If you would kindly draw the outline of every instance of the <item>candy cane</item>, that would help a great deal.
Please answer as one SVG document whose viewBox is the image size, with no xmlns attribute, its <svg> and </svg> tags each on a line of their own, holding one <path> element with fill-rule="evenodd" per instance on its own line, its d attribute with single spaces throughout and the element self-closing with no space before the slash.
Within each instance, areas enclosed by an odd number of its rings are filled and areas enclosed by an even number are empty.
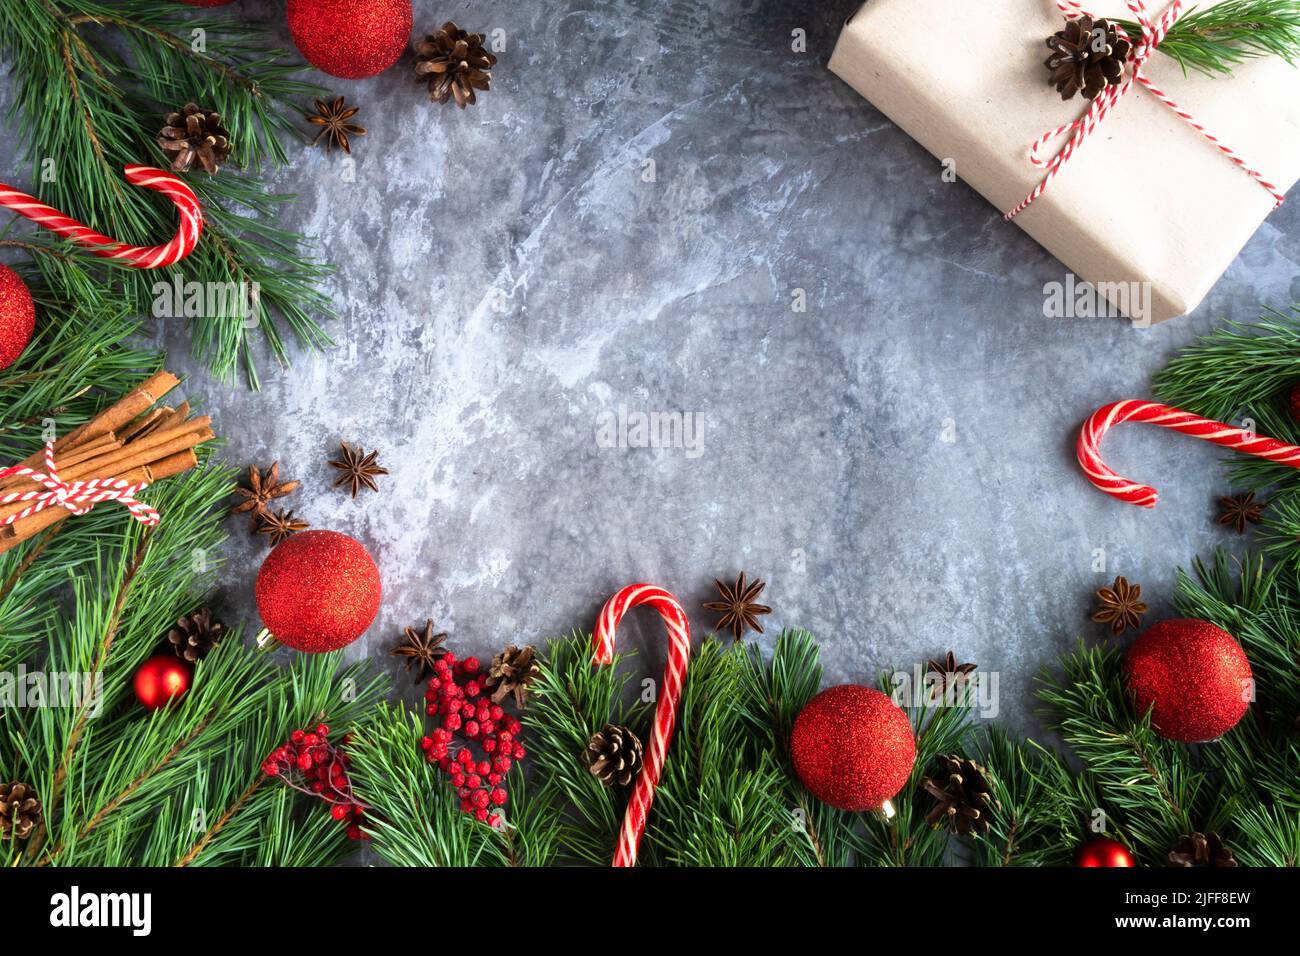
<svg viewBox="0 0 1300 956">
<path fill-rule="evenodd" d="M 645 757 L 624 817 L 613 862 L 614 867 L 635 867 L 638 848 L 674 728 L 676 708 L 681 695 L 690 654 L 690 629 L 683 607 L 667 590 L 647 584 L 635 584 L 624 588 L 609 599 L 602 610 L 593 637 L 594 664 L 610 665 L 614 658 L 614 639 L 617 625 L 628 610 L 642 604 L 650 604 L 662 617 L 667 628 L 669 643 L 667 666 L 655 713 L 653 731 Z"/>
<path fill-rule="evenodd" d="M 1159 494 L 1155 488 L 1139 484 L 1118 475 L 1101 461 L 1099 450 L 1101 439 L 1111 426 L 1128 421 L 1156 424 L 1249 454 L 1265 458 L 1295 468 L 1300 468 L 1300 448 L 1213 420 L 1202 418 L 1165 404 L 1132 400 L 1125 400 L 1106 405 L 1092 414 L 1084 424 L 1077 443 L 1078 461 L 1092 483 L 1107 494 L 1142 507 L 1154 508 Z"/>
<path fill-rule="evenodd" d="M 202 230 L 203 216 L 197 197 L 189 186 L 174 174 L 150 167 L 132 165 L 124 167 L 126 179 L 132 184 L 157 191 L 168 197 L 178 209 L 180 220 L 174 237 L 166 245 L 147 247 L 127 245 L 95 231 L 31 196 L 0 182 L 0 204 L 52 231 L 87 247 L 95 256 L 126 261 L 135 268 L 154 269 L 172 265 L 187 256 L 197 244 Z"/>
</svg>

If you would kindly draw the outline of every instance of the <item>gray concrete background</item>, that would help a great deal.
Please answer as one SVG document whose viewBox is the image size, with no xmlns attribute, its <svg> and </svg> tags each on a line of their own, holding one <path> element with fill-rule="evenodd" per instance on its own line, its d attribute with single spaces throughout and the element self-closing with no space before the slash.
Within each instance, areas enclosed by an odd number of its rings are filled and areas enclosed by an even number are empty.
<svg viewBox="0 0 1300 956">
<path fill-rule="evenodd" d="M 1032 730 L 1032 675 L 1077 638 L 1108 639 L 1088 618 L 1093 590 L 1119 572 L 1142 583 L 1157 615 L 1166 609 L 1176 566 L 1231 538 L 1213 523 L 1213 497 L 1227 489 L 1212 447 L 1136 425 L 1107 440 L 1107 461 L 1163 491 L 1154 513 L 1120 505 L 1090 488 L 1072 459 L 1078 423 L 1100 403 L 1147 394 L 1150 378 L 1178 347 L 1220 322 L 1300 299 L 1300 207 L 1273 213 L 1196 314 L 1146 331 L 1119 320 L 1045 320 L 1042 287 L 1067 270 L 966 186 L 943 184 L 937 162 L 824 68 L 841 23 L 857 4 L 721 0 L 435 4 L 416 0 L 417 33 L 448 19 L 508 38 L 489 93 L 467 112 L 429 105 L 410 75 L 410 58 L 374 80 L 323 82 L 363 106 L 353 183 L 336 155 L 301 147 L 270 185 L 302 194 L 283 224 L 318 237 L 324 258 L 336 264 L 337 350 L 265 372 L 260 394 L 195 376 L 234 463 L 272 461 L 305 484 L 291 503 L 313 526 L 347 531 L 365 541 L 380 563 L 386 595 L 379 619 L 350 653 L 393 667 L 386 653 L 403 627 L 434 617 L 460 648 L 481 652 L 591 626 L 605 597 L 636 579 L 664 584 L 685 602 L 699 633 L 710 628 L 711 579 L 744 570 L 768 580 L 768 645 L 780 627 L 807 627 L 822 640 L 828 681 L 861 680 L 948 650 L 1001 673 L 1002 715 L 1017 729 Z M 599 448 L 597 416 L 618 408 L 702 413 L 704 451 Z M 331 488 L 327 461 L 341 438 L 379 448 L 391 476 L 355 502 Z M 235 520 L 221 609 L 256 626 L 251 586 L 265 545 Z M 647 648 L 646 673 L 662 672 L 662 635 L 650 616 L 622 634 Z M 229 9 L 260 23 L 280 20 L 283 4 L 243 0 Z M 159 331 L 176 368 L 189 369 L 185 336 L 174 326 Z M 791 52 L 793 29 L 807 30 L 808 52 Z M 807 312 L 791 312 L 794 289 L 807 290 Z M 654 159 L 656 182 L 642 182 L 643 160 Z M 1106 549 L 1107 571 L 1093 571 L 1095 548 Z M 956 441 L 940 440 L 950 418 Z"/>
</svg>

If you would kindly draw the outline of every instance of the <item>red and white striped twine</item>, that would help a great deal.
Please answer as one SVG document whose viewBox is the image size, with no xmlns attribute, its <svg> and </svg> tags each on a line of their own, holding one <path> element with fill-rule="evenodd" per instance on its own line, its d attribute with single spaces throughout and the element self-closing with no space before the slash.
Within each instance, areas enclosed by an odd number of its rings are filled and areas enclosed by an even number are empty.
<svg viewBox="0 0 1300 956">
<path fill-rule="evenodd" d="M 671 593 L 661 588 L 646 584 L 634 584 L 622 589 L 608 600 L 601 611 L 593 637 L 594 664 L 607 665 L 613 663 L 615 633 L 619 622 L 628 610 L 642 604 L 649 604 L 660 614 L 667 628 L 669 644 L 666 670 L 655 712 L 652 735 L 624 817 L 612 866 L 635 867 L 638 848 L 674 729 L 676 709 L 681 696 L 691 650 L 689 625 L 683 608 Z"/>
<path fill-rule="evenodd" d="M 7 526 L 51 507 L 64 507 L 76 515 L 85 515 L 95 504 L 105 501 L 116 501 L 127 507 L 136 520 L 147 526 L 157 525 L 161 517 L 156 510 L 133 496 L 148 487 L 148 482 L 130 483 L 122 479 L 99 479 L 65 482 L 59 476 L 54 459 L 54 441 L 46 443 L 44 452 L 45 472 L 21 465 L 0 469 L 0 480 L 15 476 L 27 477 L 45 487 L 46 491 L 11 492 L 0 497 L 0 506 L 19 501 L 31 501 L 30 505 L 0 522 L 0 527 Z"/>
<path fill-rule="evenodd" d="M 125 167 L 125 177 L 131 184 L 157 191 L 168 197 L 178 209 L 180 220 L 174 237 L 165 245 L 146 247 L 127 245 L 95 231 L 33 197 L 0 182 L 0 205 L 88 248 L 91 253 L 100 257 L 124 261 L 137 268 L 154 269 L 169 266 L 186 257 L 198 243 L 202 230 L 203 219 L 201 207 L 193 190 L 179 177 L 169 172 L 145 166 L 131 165 Z"/>
<path fill-rule="evenodd" d="M 1159 497 L 1156 489 L 1119 476 L 1101 460 L 1099 448 L 1103 435 L 1114 425 L 1129 421 L 1143 422 L 1158 425 L 1248 454 L 1254 455 L 1300 469 L 1300 447 L 1290 445 L 1223 423 L 1203 418 L 1164 404 L 1135 400 L 1125 400 L 1106 405 L 1092 414 L 1084 424 L 1077 443 L 1077 458 L 1087 477 L 1097 488 L 1118 499 L 1146 508 L 1154 508 Z"/>
<path fill-rule="evenodd" d="M 1151 19 L 1145 0 L 1125 0 L 1142 29 L 1142 40 L 1134 45 L 1130 57 L 1128 78 L 1121 84 L 1108 87 L 1093 100 L 1082 117 L 1045 133 L 1030 147 L 1028 159 L 1033 166 L 1047 169 L 1044 177 L 1025 198 L 1003 217 L 1012 220 L 1043 193 L 1051 181 L 1120 99 L 1138 82 L 1211 143 L 1236 166 L 1245 172 L 1273 197 L 1276 207 L 1283 203 L 1284 197 L 1277 187 L 1195 119 L 1144 74 L 1143 66 L 1154 53 L 1172 26 L 1184 13 L 1183 0 L 1175 0 L 1155 22 Z M 1097 19 L 1075 0 L 1055 0 L 1058 9 L 1070 20 L 1086 15 Z M 1038 153 L 1050 142 L 1067 133 L 1072 135 L 1054 156 L 1046 161 Z"/>
</svg>

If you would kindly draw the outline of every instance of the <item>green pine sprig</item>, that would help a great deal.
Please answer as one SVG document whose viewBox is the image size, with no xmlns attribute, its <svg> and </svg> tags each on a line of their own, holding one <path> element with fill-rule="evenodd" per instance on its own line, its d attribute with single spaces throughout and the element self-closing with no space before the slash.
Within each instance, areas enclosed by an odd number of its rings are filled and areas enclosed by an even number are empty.
<svg viewBox="0 0 1300 956">
<path fill-rule="evenodd" d="M 1157 50 L 1177 61 L 1185 72 L 1193 70 L 1210 75 L 1230 75 L 1235 67 L 1253 58 L 1275 55 L 1293 64 L 1300 58 L 1300 4 L 1290 0 L 1226 0 L 1205 8 L 1191 7 L 1170 29 Z M 1135 43 L 1141 41 L 1141 27 L 1133 21 L 1116 21 Z"/>
</svg>

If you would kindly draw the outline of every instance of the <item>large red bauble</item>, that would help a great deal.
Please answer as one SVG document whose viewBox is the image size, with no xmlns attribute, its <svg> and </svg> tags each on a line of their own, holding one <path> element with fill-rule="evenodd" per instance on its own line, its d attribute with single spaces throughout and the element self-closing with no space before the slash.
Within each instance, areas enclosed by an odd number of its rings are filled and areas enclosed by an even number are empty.
<svg viewBox="0 0 1300 956">
<path fill-rule="evenodd" d="M 34 330 L 35 318 L 35 308 L 29 289 L 15 271 L 0 263 L 0 370 L 7 368 L 19 357 L 29 343 Z"/>
<path fill-rule="evenodd" d="M 1076 851 L 1074 861 L 1076 867 L 1136 867 L 1137 863 L 1130 851 L 1121 843 L 1109 837 L 1097 837 L 1081 845 Z"/>
<path fill-rule="evenodd" d="M 135 695 L 140 703 L 148 709 L 158 709 L 179 698 L 187 692 L 191 683 L 193 672 L 192 665 L 168 652 L 146 660 L 136 672 L 133 683 Z"/>
<path fill-rule="evenodd" d="M 1183 742 L 1202 742 L 1218 738 L 1235 726 L 1247 710 L 1252 690 L 1252 673 L 1246 654 L 1233 637 L 1213 624 L 1199 619 L 1173 619 L 1160 622 L 1141 635 L 1129 649 L 1124 661 L 1125 680 L 1140 715 L 1152 708 L 1152 726 L 1164 737 Z"/>
<path fill-rule="evenodd" d="M 410 38 L 413 20 L 411 0 L 289 0 L 287 10 L 288 25 L 295 44 L 306 59 L 319 69 L 338 77 L 353 79 L 376 75 L 395 63 L 406 48 Z"/>
<path fill-rule="evenodd" d="M 303 652 L 318 653 L 335 650 L 353 642 L 370 626 L 379 610 L 382 584 L 375 562 L 361 543 L 342 533 L 316 529 L 293 535 L 274 548 L 262 564 L 256 584 L 256 599 L 264 625 L 279 642 Z"/>
<path fill-rule="evenodd" d="M 843 810 L 858 811 L 879 809 L 887 800 L 896 795 L 909 778 L 915 759 L 914 733 L 907 715 L 884 693 L 867 687 L 847 684 L 830 688 L 813 697 L 798 715 L 792 731 L 791 752 L 794 769 L 805 786 L 818 800 Z"/>
</svg>

